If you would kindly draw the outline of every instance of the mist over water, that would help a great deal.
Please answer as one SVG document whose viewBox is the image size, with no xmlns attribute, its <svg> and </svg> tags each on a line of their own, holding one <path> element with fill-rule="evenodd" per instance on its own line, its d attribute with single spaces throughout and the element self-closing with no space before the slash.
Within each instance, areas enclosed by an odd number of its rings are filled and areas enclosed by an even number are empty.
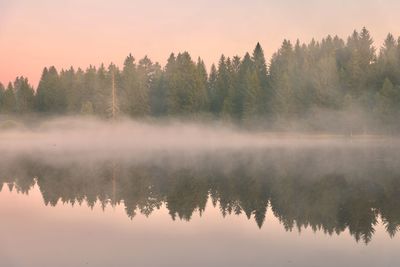
<svg viewBox="0 0 400 267">
<path fill-rule="evenodd" d="M 354 137 L 343 135 L 311 134 L 284 132 L 250 131 L 218 123 L 211 124 L 191 123 L 175 121 L 163 122 L 146 122 L 127 119 L 121 119 L 117 121 L 102 120 L 92 118 L 67 117 L 49 120 L 39 121 L 30 127 L 18 125 L 4 129 L 0 133 L 0 148 L 5 158 L 21 155 L 39 156 L 44 160 L 50 159 L 54 160 L 55 156 L 62 157 L 62 161 L 89 159 L 94 160 L 111 159 L 149 161 L 154 160 L 161 156 L 171 156 L 185 158 L 202 154 L 213 153 L 255 151 L 267 149 L 282 149 L 286 150 L 307 149 L 368 149 L 376 147 L 383 148 L 391 148 L 399 146 L 397 138 L 361 135 Z"/>
<path fill-rule="evenodd" d="M 134 259 L 148 266 L 188 266 L 182 259 L 188 252 L 197 262 L 193 266 L 212 266 L 216 261 L 228 266 L 245 266 L 243 255 L 252 259 L 254 266 L 292 266 L 289 258 L 299 266 L 309 266 L 310 262 L 320 266 L 335 266 L 339 257 L 342 266 L 374 266 L 382 261 L 397 266 L 396 256 L 399 241 L 400 219 L 400 150 L 397 138 L 384 136 L 316 134 L 285 132 L 254 131 L 220 123 L 193 123 L 174 121 L 103 120 L 86 117 L 65 117 L 20 124 L 12 123 L 0 131 L 0 213 L 5 215 L 0 224 L 0 233 L 8 250 L 0 253 L 2 263 L 11 267 L 22 247 L 26 259 L 37 258 L 30 262 L 21 258 L 25 266 L 54 266 L 61 256 L 57 251 L 74 250 L 73 257 L 63 260 L 65 266 L 106 266 L 108 255 L 113 254 L 113 262 L 121 266 L 132 266 L 132 247 L 139 252 Z M 214 255 L 212 260 L 198 255 L 198 251 L 207 251 L 207 255 Z M 303 256 L 311 251 L 319 251 L 318 255 Z M 44 253 L 31 248 L 36 247 L 50 252 Z M 102 244 L 104 251 L 100 254 L 98 244 Z M 54 237 L 58 245 L 54 248 Z"/>
<path fill-rule="evenodd" d="M 278 9 L 268 1 L 231 1 L 218 5 L 213 2 L 196 5 L 172 1 L 147 11 L 136 1 L 124 6 L 121 2 L 111 8 L 101 1 L 54 4 L 49 5 L 23 0 L 0 0 L 11 3 L 0 7 L 16 6 L 14 12 L 0 12 L 0 21 L 5 20 L 4 34 L 10 49 L 0 49 L 0 56 L 9 80 L 0 84 L 0 267 L 205 267 L 265 267 L 349 266 L 353 267 L 400 266 L 400 100 L 400 36 L 389 26 L 395 0 L 377 1 L 384 9 L 372 10 L 370 5 L 340 3 L 337 10 L 327 1 L 314 2 L 287 0 Z M 346 11 L 357 11 L 370 19 L 369 23 L 345 20 Z M 306 12 L 322 22 L 315 27 L 330 31 L 325 33 L 304 25 Z M 40 78 L 31 71 L 40 58 L 45 59 Z M 1 50 L 9 54 L 12 49 L 25 58 L 23 64 L 16 58 L 1 56 Z M 213 43 L 221 48 L 204 54 L 198 49 Z M 88 44 L 95 57 L 85 50 L 84 33 L 91 40 Z M 147 54 L 140 50 L 140 39 L 145 39 Z M 285 30 L 283 20 L 289 21 L 286 28 L 296 29 L 295 35 Z M 149 35 L 164 40 L 163 44 L 153 43 Z M 229 13 L 235 24 L 221 17 Z M 329 20 L 334 27 L 320 27 Z M 107 23 L 106 28 L 99 27 L 101 19 Z M 17 42 L 18 35 L 29 42 Z M 273 36 L 283 39 L 279 46 Z M 152 46 L 160 53 L 151 55 Z M 76 38 L 68 38 L 68 32 L 74 33 Z M 11 71 L 19 76 L 10 79 Z M 27 28 L 23 32 L 13 25 Z M 268 35 L 268 27 L 276 33 Z M 41 50 L 33 54 L 31 48 Z M 62 30 L 63 23 L 70 29 Z M 142 33 L 132 34 L 135 29 Z"/>
</svg>

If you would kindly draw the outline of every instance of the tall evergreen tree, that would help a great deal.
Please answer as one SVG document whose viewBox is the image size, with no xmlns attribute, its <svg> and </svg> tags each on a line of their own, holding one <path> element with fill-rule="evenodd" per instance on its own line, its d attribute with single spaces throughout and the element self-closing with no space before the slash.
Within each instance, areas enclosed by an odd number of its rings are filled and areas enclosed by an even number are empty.
<svg viewBox="0 0 400 267">
<path fill-rule="evenodd" d="M 125 60 L 122 72 L 122 82 L 121 87 L 122 85 L 121 110 L 124 112 L 131 115 L 135 114 L 134 106 L 136 101 L 136 97 L 135 97 L 137 85 L 139 84 L 137 75 L 135 59 L 130 53 Z"/>
<path fill-rule="evenodd" d="M 0 113 L 3 109 L 4 98 L 5 90 L 4 85 L 0 82 Z"/>
<path fill-rule="evenodd" d="M 207 89 L 208 87 L 209 104 L 209 108 L 211 112 L 211 113 L 216 114 L 218 113 L 218 108 L 219 102 L 218 104 L 217 86 L 217 82 L 218 74 L 217 69 L 213 63 L 210 69 L 210 73 L 208 78 Z"/>
<path fill-rule="evenodd" d="M 274 92 L 271 105 L 272 104 L 275 116 L 286 118 L 293 116 L 297 110 L 297 106 L 294 86 L 291 81 L 291 75 L 293 71 L 294 63 L 294 53 L 292 44 L 288 40 L 284 40 L 281 47 L 278 52 L 274 54 L 271 60 L 270 72 L 271 78 L 271 84 Z M 313 46 L 315 45 L 311 44 Z"/>
<path fill-rule="evenodd" d="M 391 125 L 395 125 L 394 122 L 396 122 L 400 113 L 399 103 L 400 103 L 400 86 L 395 87 L 388 77 L 386 78 L 383 83 L 382 87 L 379 91 L 376 98 L 376 102 L 375 111 L 381 121 L 385 122 L 390 131 L 392 129 Z"/>
<path fill-rule="evenodd" d="M 165 116 L 167 113 L 167 90 L 165 84 L 165 73 L 159 68 L 155 73 L 150 91 L 150 96 L 149 100 L 150 102 L 151 114 L 154 116 Z"/>
<path fill-rule="evenodd" d="M 264 112 L 263 113 L 270 111 L 268 104 L 271 98 L 272 93 L 269 87 L 268 80 L 267 66 L 263 50 L 259 42 L 253 51 L 252 57 L 253 63 L 254 61 L 255 74 L 253 78 L 253 82 L 256 82 L 258 79 L 258 84 L 255 84 L 254 92 L 259 91 L 255 97 L 261 101 L 257 105 L 256 109 L 257 109 L 256 113 Z"/>
<path fill-rule="evenodd" d="M 87 107 L 91 106 L 94 112 L 95 92 L 96 92 L 97 76 L 97 70 L 95 66 L 90 65 L 86 70 L 84 73 L 82 87 L 83 88 L 81 96 L 81 110 L 86 108 Z"/>
<path fill-rule="evenodd" d="M 66 100 L 66 95 L 61 83 L 58 73 L 55 67 L 51 66 L 49 69 L 45 68 L 42 73 L 42 76 L 39 82 L 38 88 L 36 94 L 36 110 L 43 112 L 48 112 L 61 113 L 65 111 L 67 105 Z"/>
<path fill-rule="evenodd" d="M 13 113 L 16 112 L 16 99 L 14 89 L 12 83 L 10 82 L 7 87 L 7 88 L 4 93 L 4 97 L 3 102 L 2 111 L 9 114 L 9 113 Z"/>
<path fill-rule="evenodd" d="M 136 100 L 133 109 L 136 115 L 142 116 L 150 114 L 150 104 L 149 95 L 154 82 L 158 72 L 160 68 L 158 64 L 153 64 L 151 60 L 146 56 L 140 60 L 137 69 L 138 81 L 138 85 L 136 89 L 135 98 Z"/>
<path fill-rule="evenodd" d="M 380 85 L 387 77 L 396 84 L 400 83 L 400 61 L 399 46 L 396 40 L 392 34 L 388 34 L 385 40 L 382 48 L 379 55 L 378 62 L 378 66 L 379 83 Z"/>
<path fill-rule="evenodd" d="M 67 113 L 76 113 L 80 111 L 81 105 L 81 90 L 83 90 L 80 85 L 82 78 L 83 74 L 80 68 L 76 73 L 73 67 L 71 67 L 67 70 L 62 70 L 60 73 L 60 85 L 62 89 L 65 94 L 66 107 L 65 108 Z"/>
<path fill-rule="evenodd" d="M 200 103 L 200 107 L 199 107 L 202 112 L 204 112 L 208 111 L 209 101 L 208 89 L 207 88 L 208 76 L 205 64 L 203 60 L 199 57 L 196 65 L 196 69 L 197 73 L 196 74 L 198 82 L 198 94 L 201 99 L 202 97 L 202 103 Z"/>
<path fill-rule="evenodd" d="M 28 79 L 22 76 L 21 77 L 17 77 L 17 78 L 14 82 L 15 99 L 16 107 L 16 111 L 21 114 L 24 113 L 28 113 L 33 111 L 34 103 L 34 92 L 33 87 L 29 84 Z"/>
<path fill-rule="evenodd" d="M 222 55 L 219 62 L 218 67 L 218 71 L 216 83 L 216 88 L 215 107 L 216 113 L 220 115 L 227 116 L 232 113 L 233 105 L 233 97 L 232 74 L 233 70 L 232 65 L 230 59 Z"/>
<path fill-rule="evenodd" d="M 168 91 L 168 110 L 169 114 L 189 114 L 200 111 L 205 106 L 206 96 L 205 88 L 201 88 L 201 80 L 198 75 L 196 65 L 192 60 L 188 52 L 179 53 L 175 61 L 171 57 L 168 63 L 166 70 L 166 75 Z"/>
</svg>

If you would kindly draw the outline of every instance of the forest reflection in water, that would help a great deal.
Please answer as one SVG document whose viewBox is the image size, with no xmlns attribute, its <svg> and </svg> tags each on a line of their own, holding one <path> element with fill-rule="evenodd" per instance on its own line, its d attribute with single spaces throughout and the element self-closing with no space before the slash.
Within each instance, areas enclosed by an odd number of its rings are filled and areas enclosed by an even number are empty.
<svg viewBox="0 0 400 267">
<path fill-rule="evenodd" d="M 21 193 L 28 194 L 37 183 L 44 200 L 44 204 L 54 206 L 61 202 L 76 205 L 85 202 L 92 208 L 99 201 L 104 208 L 108 205 L 124 205 L 127 217 L 133 219 L 138 212 L 148 216 L 165 205 L 172 219 L 190 221 L 195 211 L 201 215 L 204 211 L 208 200 L 225 216 L 239 215 L 247 217 L 261 228 L 268 224 L 266 213 L 271 212 L 287 231 L 299 231 L 310 226 L 315 231 L 322 231 L 329 235 L 342 233 L 348 230 L 355 240 L 369 243 L 373 237 L 377 222 L 381 219 L 388 234 L 393 238 L 400 227 L 400 161 L 398 149 L 390 146 L 378 147 L 307 148 L 291 149 L 273 148 L 248 151 L 216 151 L 189 156 L 183 154 L 175 155 L 159 153 L 150 160 L 141 161 L 123 158 L 114 158 L 98 160 L 75 160 L 27 155 L 19 155 L 2 160 L 0 167 L 0 189 L 7 187 Z"/>
</svg>

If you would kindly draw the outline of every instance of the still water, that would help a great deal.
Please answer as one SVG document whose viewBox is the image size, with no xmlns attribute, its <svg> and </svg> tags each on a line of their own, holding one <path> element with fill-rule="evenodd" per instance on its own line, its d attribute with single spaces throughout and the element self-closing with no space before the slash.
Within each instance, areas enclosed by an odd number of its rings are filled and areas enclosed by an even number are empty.
<svg viewBox="0 0 400 267">
<path fill-rule="evenodd" d="M 351 145 L 337 146 L 285 148 L 274 147 L 259 149 L 220 150 L 200 153 L 157 153 L 144 159 L 114 156 L 89 159 L 69 154 L 48 156 L 29 153 L 5 157 L 0 164 L 0 266 L 10 267 L 99 266 L 286 266 L 400 266 L 400 237 L 396 234 L 400 224 L 400 151 L 397 145 Z"/>
</svg>

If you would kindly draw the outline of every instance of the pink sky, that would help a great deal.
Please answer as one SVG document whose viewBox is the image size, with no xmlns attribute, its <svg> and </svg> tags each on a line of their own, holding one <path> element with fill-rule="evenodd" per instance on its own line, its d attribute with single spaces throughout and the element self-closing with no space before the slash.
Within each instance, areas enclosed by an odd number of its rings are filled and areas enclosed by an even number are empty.
<svg viewBox="0 0 400 267">
<path fill-rule="evenodd" d="M 0 257 L 2 266 L 84 266 L 150 266 L 246 266 L 250 263 L 254 266 L 308 266 L 311 258 L 315 266 L 368 266 L 368 264 L 379 266 L 395 266 L 399 262 L 398 251 L 400 240 L 398 235 L 392 238 L 387 234 L 384 226 L 380 221 L 374 227 L 375 231 L 372 242 L 367 246 L 361 242 L 357 243 L 347 230 L 339 235 L 329 235 L 321 230 L 315 232 L 309 227 L 298 233 L 297 229 L 287 232 L 268 206 L 264 225 L 260 230 L 252 217 L 249 222 L 245 214 L 222 216 L 218 206 L 214 208 L 209 200 L 201 218 L 196 211 L 189 222 L 178 219 L 173 221 L 164 204 L 147 218 L 139 212 L 132 220 L 129 219 L 122 204 L 113 208 L 109 206 L 103 211 L 98 201 L 92 210 L 85 202 L 81 205 L 62 204 L 61 200 L 55 207 L 44 205 L 40 190 L 37 185 L 27 194 L 17 193 L 15 189 L 10 193 L 5 184 L 0 194 L 0 211 L 2 218 L 0 222 Z"/>
<path fill-rule="evenodd" d="M 131 52 L 138 60 L 146 55 L 164 65 L 171 52 L 189 51 L 193 58 L 202 57 L 208 66 L 217 61 L 222 53 L 228 56 L 241 55 L 253 49 L 257 41 L 261 43 L 268 59 L 279 46 L 284 38 L 292 40 L 300 39 L 307 42 L 313 37 L 320 39 L 328 34 L 337 34 L 345 39 L 355 29 L 367 27 L 376 41 L 376 47 L 380 46 L 387 33 L 391 32 L 396 36 L 400 34 L 400 17 L 397 13 L 400 8 L 400 0 L 328 0 L 324 1 L 310 0 L 283 0 L 279 1 L 265 0 L 204 0 L 200 1 L 180 0 L 161 1 L 119 0 L 115 1 L 97 0 L 75 0 L 63 1 L 41 0 L 0 0 L 0 82 L 5 84 L 19 75 L 27 76 L 33 85 L 36 86 L 44 66 L 54 65 L 59 69 L 71 66 L 85 68 L 90 64 L 98 65 L 103 62 L 107 64 L 113 62 L 121 66 L 125 57 Z"/>
</svg>

